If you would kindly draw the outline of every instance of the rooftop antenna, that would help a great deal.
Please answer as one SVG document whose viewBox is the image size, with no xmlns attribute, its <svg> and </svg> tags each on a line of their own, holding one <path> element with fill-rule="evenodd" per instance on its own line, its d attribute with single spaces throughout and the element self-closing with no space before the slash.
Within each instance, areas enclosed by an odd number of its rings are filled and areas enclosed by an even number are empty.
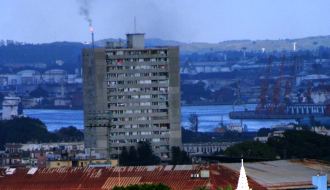
<svg viewBox="0 0 330 190">
<path fill-rule="evenodd" d="M 137 31 L 136 26 L 136 16 L 134 16 L 134 33 L 138 32 Z"/>
</svg>

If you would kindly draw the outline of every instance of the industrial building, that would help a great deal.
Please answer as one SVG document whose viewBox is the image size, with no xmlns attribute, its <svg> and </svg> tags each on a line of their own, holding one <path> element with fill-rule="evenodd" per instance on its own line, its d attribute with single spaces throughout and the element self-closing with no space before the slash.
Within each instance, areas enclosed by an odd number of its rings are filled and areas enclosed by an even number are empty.
<svg viewBox="0 0 330 190">
<path fill-rule="evenodd" d="M 110 43 L 104 48 L 92 48 L 83 50 L 84 117 L 85 133 L 85 141 L 86 147 L 91 151 L 99 154 L 104 157 L 116 158 L 123 147 L 129 147 L 134 146 L 140 141 L 146 141 L 150 142 L 154 153 L 163 160 L 170 160 L 170 155 L 171 147 L 176 146 L 181 147 L 180 104 L 179 50 L 178 47 L 162 47 L 144 48 L 144 34 L 139 33 L 137 34 L 127 34 L 127 45 L 124 46 L 120 43 Z"/>
</svg>

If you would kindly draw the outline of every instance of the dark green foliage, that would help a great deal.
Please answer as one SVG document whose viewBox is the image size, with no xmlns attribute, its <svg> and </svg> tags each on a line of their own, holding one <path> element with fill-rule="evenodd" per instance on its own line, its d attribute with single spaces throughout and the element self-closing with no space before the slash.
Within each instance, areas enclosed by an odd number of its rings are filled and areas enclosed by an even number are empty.
<svg viewBox="0 0 330 190">
<path fill-rule="evenodd" d="M 117 186 L 112 189 L 114 190 L 169 190 L 171 189 L 167 186 L 162 184 L 143 184 L 141 185 L 132 185 L 125 187 L 119 187 Z"/>
<path fill-rule="evenodd" d="M 150 143 L 148 142 L 139 142 L 136 151 L 136 148 L 132 146 L 133 147 L 130 147 L 128 154 L 127 152 L 127 148 L 123 149 L 119 157 L 119 159 L 120 165 L 125 166 L 132 166 L 151 165 L 155 165 L 160 163 L 160 158 L 153 154 Z"/>
<path fill-rule="evenodd" d="M 131 166 L 135 165 L 138 165 L 138 153 L 135 147 L 133 146 L 131 146 L 129 150 L 128 161 L 127 159 L 127 164 L 124 163 L 123 165 L 133 165 Z"/>
<path fill-rule="evenodd" d="M 230 184 L 228 185 L 227 186 L 223 188 L 224 187 L 219 187 L 215 190 L 233 190 L 233 188 Z"/>
<path fill-rule="evenodd" d="M 61 141 L 81 141 L 84 139 L 84 135 L 83 132 L 72 126 L 71 126 L 64 128 L 60 128 L 60 129 L 54 132 L 57 137 L 58 140 Z"/>
<path fill-rule="evenodd" d="M 209 99 L 211 92 L 212 91 L 206 90 L 205 89 L 205 85 L 203 82 L 199 82 L 196 84 L 185 84 L 181 85 L 182 92 L 182 96 L 184 100 L 186 100 L 188 104 L 191 103 L 195 102 L 199 102 L 201 97 L 202 98 Z"/>
<path fill-rule="evenodd" d="M 276 154 L 272 147 L 267 144 L 259 142 L 253 141 L 247 141 L 242 143 L 236 144 L 234 145 L 225 150 L 224 154 L 228 156 L 237 157 L 257 158 L 260 159 L 275 159 L 276 155 Z"/>
<path fill-rule="evenodd" d="M 205 187 L 198 187 L 193 190 L 211 190 L 209 188 Z"/>
<path fill-rule="evenodd" d="M 122 151 L 119 157 L 119 164 L 121 165 L 125 165 L 130 162 L 129 154 L 126 147 L 123 147 Z"/>
<path fill-rule="evenodd" d="M 320 135 L 310 131 L 305 130 L 299 131 L 289 130 L 284 133 L 284 138 L 274 137 L 269 139 L 267 144 L 275 149 L 277 153 L 280 157 L 285 159 L 288 158 L 306 158 L 321 159 L 330 161 L 330 137 L 328 136 Z"/>
<path fill-rule="evenodd" d="M 138 160 L 140 160 L 139 165 L 152 165 L 160 163 L 160 159 L 156 156 L 153 154 L 150 143 L 148 142 L 140 142 L 139 141 L 137 150 L 138 152 Z"/>
<path fill-rule="evenodd" d="M 233 190 L 233 188 L 229 183 L 229 185 L 225 187 L 225 190 Z"/>
<path fill-rule="evenodd" d="M 260 128 L 257 133 L 258 138 L 259 137 L 263 137 L 268 136 L 268 135 L 272 130 L 269 128 Z"/>
<path fill-rule="evenodd" d="M 269 138 L 267 143 L 255 142 L 245 142 L 231 146 L 225 151 L 225 155 L 235 157 L 243 157 L 263 159 L 275 159 L 276 156 L 278 156 L 282 159 L 292 159 L 296 158 L 301 159 L 305 158 L 325 160 L 330 162 L 330 137 L 322 135 L 317 134 L 308 130 L 303 130 L 299 131 L 293 130 L 286 130 L 283 137 L 273 137 Z"/>
<path fill-rule="evenodd" d="M 75 128 L 73 127 L 65 128 L 61 128 L 60 130 L 53 132 L 49 132 L 44 124 L 39 119 L 35 119 L 26 117 L 17 118 L 10 120 L 5 120 L 0 122 L 0 149 L 2 149 L 6 143 L 16 143 L 39 142 L 49 142 L 64 141 L 83 140 L 83 133 Z"/>
<path fill-rule="evenodd" d="M 182 150 L 178 147 L 172 147 L 171 151 L 172 155 L 172 157 L 171 164 L 175 165 L 184 164 L 191 164 L 191 160 L 187 153 L 183 150 Z"/>
<path fill-rule="evenodd" d="M 37 98 L 43 97 L 45 97 L 43 98 L 48 97 L 48 92 L 41 87 L 39 85 L 39 87 L 32 91 L 31 91 L 29 95 L 32 97 Z"/>
<path fill-rule="evenodd" d="M 48 142 L 52 141 L 56 139 L 55 135 L 52 134 L 48 132 L 46 127 L 41 121 L 37 119 L 25 118 L 14 118 L 16 119 L 2 121 L 0 124 L 0 145 L 3 145 L 2 146 L 6 143 L 25 143 L 30 141 L 35 142 Z"/>
</svg>

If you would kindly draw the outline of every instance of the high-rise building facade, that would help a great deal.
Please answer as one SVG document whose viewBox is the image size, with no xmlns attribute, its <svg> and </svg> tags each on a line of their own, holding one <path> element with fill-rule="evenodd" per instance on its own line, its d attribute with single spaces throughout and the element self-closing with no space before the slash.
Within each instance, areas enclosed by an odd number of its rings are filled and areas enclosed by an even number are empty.
<svg viewBox="0 0 330 190">
<path fill-rule="evenodd" d="M 106 48 L 86 49 L 83 50 L 84 91 L 84 111 L 85 141 L 86 147 L 106 157 L 117 157 L 123 147 L 128 147 L 135 146 L 140 141 L 149 141 L 155 154 L 163 160 L 169 160 L 172 145 L 181 147 L 180 104 L 179 48 L 177 47 L 168 47 L 144 48 L 144 34 L 127 34 L 127 47 L 117 46 L 114 44 L 109 44 Z"/>
</svg>

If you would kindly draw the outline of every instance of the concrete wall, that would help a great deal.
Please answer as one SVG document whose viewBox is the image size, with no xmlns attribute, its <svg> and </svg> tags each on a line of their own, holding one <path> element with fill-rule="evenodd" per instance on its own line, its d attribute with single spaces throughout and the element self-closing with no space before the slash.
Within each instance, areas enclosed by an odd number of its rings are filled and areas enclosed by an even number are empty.
<svg viewBox="0 0 330 190">
<path fill-rule="evenodd" d="M 84 109 L 85 141 L 85 147 L 96 151 L 103 155 L 106 159 L 108 156 L 108 141 L 107 134 L 108 136 L 109 119 L 106 110 L 106 85 L 105 83 L 106 79 L 106 75 L 105 48 L 98 48 L 94 50 L 94 52 L 89 49 L 83 49 L 83 77 Z"/>
<path fill-rule="evenodd" d="M 179 54 L 179 48 L 169 48 L 168 52 L 169 62 L 169 90 L 168 95 L 169 109 L 170 131 L 170 146 L 178 146 L 181 148 L 182 144 L 181 133 L 181 109 L 180 102 L 181 98 L 180 89 L 180 76 L 179 71 L 180 73 Z"/>
</svg>

